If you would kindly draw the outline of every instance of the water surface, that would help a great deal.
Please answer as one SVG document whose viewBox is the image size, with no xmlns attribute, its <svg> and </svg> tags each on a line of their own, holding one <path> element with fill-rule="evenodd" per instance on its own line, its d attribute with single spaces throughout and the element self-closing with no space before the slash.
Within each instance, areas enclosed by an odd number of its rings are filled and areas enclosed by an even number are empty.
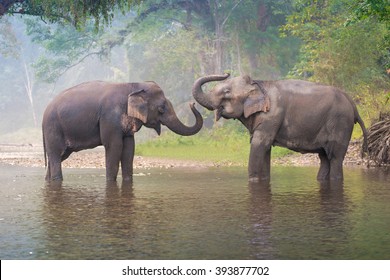
<svg viewBox="0 0 390 280">
<path fill-rule="evenodd" d="M 273 167 L 271 185 L 247 184 L 247 170 L 243 168 L 158 169 L 137 170 L 132 184 L 124 185 L 120 184 L 106 185 L 103 169 L 65 169 L 63 186 L 47 186 L 44 182 L 44 169 L 25 168 L 3 165 L 0 168 L 0 259 L 7 259 L 390 259 L 390 176 L 388 171 L 379 169 L 345 168 L 344 185 L 321 185 L 316 180 L 317 167 Z"/>
</svg>

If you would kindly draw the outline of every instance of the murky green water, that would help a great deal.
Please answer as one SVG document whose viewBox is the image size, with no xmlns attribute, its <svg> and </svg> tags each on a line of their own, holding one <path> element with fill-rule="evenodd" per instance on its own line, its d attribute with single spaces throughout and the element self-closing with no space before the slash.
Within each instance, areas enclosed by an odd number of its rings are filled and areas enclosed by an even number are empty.
<svg viewBox="0 0 390 280">
<path fill-rule="evenodd" d="M 344 186 L 321 186 L 316 180 L 317 167 L 273 167 L 271 186 L 251 185 L 247 184 L 247 173 L 244 168 L 200 169 L 157 169 L 138 171 L 132 186 L 105 186 L 104 170 L 84 170 L 68 169 L 64 171 L 65 180 L 62 187 L 45 186 L 43 169 L 0 166 L 0 259 L 7 259 L 390 259 L 390 172 L 378 169 L 346 169 Z"/>
</svg>

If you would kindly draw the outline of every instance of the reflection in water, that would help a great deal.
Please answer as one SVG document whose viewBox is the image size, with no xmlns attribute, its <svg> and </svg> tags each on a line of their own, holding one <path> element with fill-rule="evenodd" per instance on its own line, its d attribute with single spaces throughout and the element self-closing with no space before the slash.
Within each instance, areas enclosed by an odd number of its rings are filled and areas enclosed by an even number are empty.
<svg viewBox="0 0 390 280">
<path fill-rule="evenodd" d="M 272 229 L 272 200 L 271 187 L 270 183 L 258 182 L 260 183 L 248 183 L 249 195 L 249 207 L 248 212 L 250 216 L 250 223 L 253 231 L 250 238 L 251 252 L 251 258 L 258 259 L 274 259 L 273 247 L 271 235 Z"/>
<path fill-rule="evenodd" d="M 319 207 L 320 205 L 318 219 L 320 223 L 320 228 L 326 228 L 327 230 L 322 232 L 321 245 L 323 248 L 323 254 L 315 257 L 321 259 L 331 256 L 336 256 L 342 254 L 346 249 L 348 242 L 348 233 L 350 230 L 350 226 L 348 218 L 348 202 L 344 192 L 344 187 L 342 182 L 334 182 L 321 182 L 320 185 L 319 198 L 320 196 Z"/>
<path fill-rule="evenodd" d="M 70 170 L 66 181 L 62 184 L 52 184 L 43 186 L 41 169 L 21 169 L 8 166 L 0 175 L 0 258 L 5 259 L 390 259 L 390 210 L 388 206 L 390 199 L 389 172 L 379 169 L 346 169 L 344 184 L 318 183 L 315 179 L 317 168 L 274 167 L 271 184 L 247 183 L 246 169 L 236 168 L 148 170 L 149 176 L 134 176 L 134 182 L 124 184 L 118 183 L 106 185 L 103 170 Z"/>
<path fill-rule="evenodd" d="M 123 240 L 132 235 L 132 221 L 131 217 L 133 205 L 133 189 L 131 183 L 126 182 L 120 188 L 117 183 L 109 183 L 106 187 L 105 196 L 93 189 L 85 188 L 74 188 L 68 185 L 52 184 L 44 188 L 44 201 L 43 216 L 45 219 L 45 225 L 47 237 L 47 247 L 49 252 L 56 252 L 56 258 L 64 259 L 73 258 L 76 256 L 87 259 L 104 259 L 109 254 L 115 255 L 115 251 L 110 252 L 113 248 L 110 244 L 116 243 L 119 240 Z"/>
</svg>

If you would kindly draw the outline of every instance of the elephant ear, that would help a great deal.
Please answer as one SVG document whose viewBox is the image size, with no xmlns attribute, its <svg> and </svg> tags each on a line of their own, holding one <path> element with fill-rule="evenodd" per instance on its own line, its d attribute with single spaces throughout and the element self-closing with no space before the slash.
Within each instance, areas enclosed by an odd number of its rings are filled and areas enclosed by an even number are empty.
<svg viewBox="0 0 390 280">
<path fill-rule="evenodd" d="M 257 89 L 252 90 L 246 99 L 244 103 L 244 117 L 247 118 L 251 115 L 258 112 L 268 112 L 270 109 L 270 100 L 268 95 L 263 86 L 261 81 L 251 81 L 251 85 L 256 85 Z"/>
<path fill-rule="evenodd" d="M 128 96 L 128 102 L 127 113 L 129 117 L 132 117 L 141 120 L 144 124 L 147 122 L 148 112 L 147 102 L 146 101 L 142 95 L 145 91 L 143 89 L 138 91 L 130 93 Z"/>
</svg>

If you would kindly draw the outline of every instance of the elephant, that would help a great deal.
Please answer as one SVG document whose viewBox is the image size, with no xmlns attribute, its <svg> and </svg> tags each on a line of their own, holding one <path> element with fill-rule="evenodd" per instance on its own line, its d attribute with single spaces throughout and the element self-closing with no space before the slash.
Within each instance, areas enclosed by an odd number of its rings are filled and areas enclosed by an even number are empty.
<svg viewBox="0 0 390 280">
<path fill-rule="evenodd" d="M 135 146 L 134 135 L 143 125 L 156 131 L 159 136 L 161 132 L 161 123 L 175 133 L 186 136 L 194 135 L 203 127 L 203 119 L 200 113 L 195 109 L 195 103 L 191 103 L 190 107 L 196 119 L 196 123 L 192 126 L 186 126 L 178 118 L 170 101 L 165 97 L 162 89 L 154 82 L 130 83 L 117 83 L 101 81 L 93 81 L 83 83 L 65 90 L 55 97 L 49 104 L 44 112 L 42 124 L 45 166 L 47 166 L 46 181 L 63 181 L 61 162 L 67 159 L 71 153 L 103 145 L 105 149 L 106 181 L 116 181 L 120 162 L 123 180 L 132 180 L 133 162 Z"/>
<path fill-rule="evenodd" d="M 353 101 L 348 95 L 337 88 L 316 83 L 300 80 L 281 80 L 269 81 L 253 80 L 248 74 L 228 79 L 229 74 L 223 75 L 210 75 L 198 78 L 193 84 L 192 93 L 198 103 L 209 110 L 214 110 L 217 121 L 222 117 L 226 119 L 238 119 L 248 130 L 250 134 L 250 151 L 248 167 L 249 182 L 270 181 L 270 158 L 272 146 L 281 146 L 300 153 L 318 153 L 320 160 L 320 166 L 316 180 L 323 181 L 343 180 L 343 162 L 350 140 L 354 124 L 358 122 L 362 129 L 364 138 L 363 145 L 363 151 L 367 151 L 366 144 L 367 132 L 364 124 Z M 202 89 L 202 85 L 206 83 L 220 81 L 206 94 Z"/>
</svg>

